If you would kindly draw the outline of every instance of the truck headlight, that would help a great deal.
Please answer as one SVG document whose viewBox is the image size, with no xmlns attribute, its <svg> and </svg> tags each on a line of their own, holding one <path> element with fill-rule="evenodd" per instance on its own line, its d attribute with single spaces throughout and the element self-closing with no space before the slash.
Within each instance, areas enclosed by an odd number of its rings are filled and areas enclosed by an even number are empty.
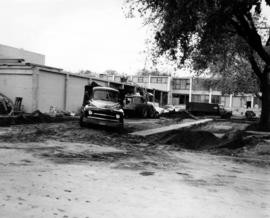
<svg viewBox="0 0 270 218">
<path fill-rule="evenodd" d="M 118 114 L 116 114 L 116 119 L 120 119 L 121 116 Z"/>
<path fill-rule="evenodd" d="M 88 112 L 89 115 L 92 115 L 93 113 L 90 109 Z"/>
</svg>

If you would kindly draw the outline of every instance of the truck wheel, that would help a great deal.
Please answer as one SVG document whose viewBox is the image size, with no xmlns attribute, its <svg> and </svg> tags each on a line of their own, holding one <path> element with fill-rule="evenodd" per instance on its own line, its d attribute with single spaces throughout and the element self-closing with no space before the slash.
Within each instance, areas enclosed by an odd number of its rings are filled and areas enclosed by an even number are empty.
<svg viewBox="0 0 270 218">
<path fill-rule="evenodd" d="M 160 115 L 157 111 L 156 113 L 155 111 L 154 118 L 159 118 L 160 116 Z"/>
<path fill-rule="evenodd" d="M 148 117 L 148 113 L 146 109 L 143 109 L 142 112 L 142 116 L 143 118 L 147 118 Z"/>
<path fill-rule="evenodd" d="M 79 121 L 80 127 L 85 127 L 86 125 L 83 121 L 83 116 L 81 116 Z"/>
<path fill-rule="evenodd" d="M 154 118 L 155 116 L 155 115 L 154 111 L 149 111 L 149 116 L 150 118 Z"/>
<path fill-rule="evenodd" d="M 121 122 L 118 129 L 118 133 L 123 133 L 124 129 L 124 122 Z"/>
</svg>

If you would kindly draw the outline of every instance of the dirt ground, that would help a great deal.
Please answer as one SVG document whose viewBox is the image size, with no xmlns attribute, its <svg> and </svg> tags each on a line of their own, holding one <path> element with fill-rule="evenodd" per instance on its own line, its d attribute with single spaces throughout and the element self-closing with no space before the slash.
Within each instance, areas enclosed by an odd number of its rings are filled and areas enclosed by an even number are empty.
<svg viewBox="0 0 270 218">
<path fill-rule="evenodd" d="M 93 128 L 80 128 L 77 122 L 23 125 L 0 128 L 0 217 L 79 217 L 118 217 L 159 217 L 163 218 L 222 217 L 270 217 L 270 166 L 267 161 L 268 153 L 260 153 L 258 149 L 253 148 L 246 148 L 245 152 L 236 152 L 243 154 L 249 153 L 249 155 L 227 155 L 223 152 L 214 154 L 213 150 L 188 150 L 178 141 L 169 142 L 168 136 L 160 135 L 146 139 L 127 135 L 129 131 L 149 127 L 157 127 L 171 122 L 166 119 L 146 121 L 130 120 L 127 124 L 127 132 L 119 133 L 113 129 Z M 206 131 L 212 135 L 208 138 L 215 137 L 215 145 L 232 130 L 246 128 L 241 124 L 233 124 L 226 121 L 195 128 L 195 132 L 187 137 L 198 137 Z M 254 164 L 254 157 L 258 158 L 258 153 L 263 157 L 258 160 L 262 164 Z M 267 146 L 270 142 L 265 139 L 259 146 Z M 205 144 L 213 140 L 199 142 Z M 174 132 L 169 139 L 176 137 Z M 182 138 L 177 133 L 178 139 Z"/>
</svg>

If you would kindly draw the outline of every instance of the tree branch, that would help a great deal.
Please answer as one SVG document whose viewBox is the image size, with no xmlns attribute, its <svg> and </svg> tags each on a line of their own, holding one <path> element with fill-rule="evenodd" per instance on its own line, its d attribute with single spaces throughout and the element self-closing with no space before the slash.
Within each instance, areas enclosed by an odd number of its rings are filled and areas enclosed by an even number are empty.
<svg viewBox="0 0 270 218">
<path fill-rule="evenodd" d="M 239 35 L 243 37 L 254 51 L 256 51 L 263 60 L 269 65 L 270 65 L 270 57 L 263 47 L 261 39 L 254 25 L 254 28 L 253 25 L 250 26 L 250 22 L 247 21 L 243 16 L 239 15 L 235 15 L 235 17 L 237 20 L 237 21 L 232 18 L 231 21 L 232 24 L 235 28 Z M 248 18 L 248 20 L 250 19 L 252 18 Z"/>
<path fill-rule="evenodd" d="M 258 77 L 260 80 L 261 82 L 263 79 L 262 73 L 261 71 L 253 55 L 254 54 L 250 54 L 249 57 L 248 57 L 252 68 L 254 72 Z"/>
</svg>

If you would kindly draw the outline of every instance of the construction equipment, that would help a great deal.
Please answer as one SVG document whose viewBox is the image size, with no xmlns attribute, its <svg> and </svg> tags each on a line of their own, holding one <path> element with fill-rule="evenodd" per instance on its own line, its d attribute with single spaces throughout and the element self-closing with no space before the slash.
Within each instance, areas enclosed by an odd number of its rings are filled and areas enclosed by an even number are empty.
<svg viewBox="0 0 270 218">
<path fill-rule="evenodd" d="M 12 115 L 14 110 L 14 106 L 12 101 L 6 96 L 0 93 L 0 114 L 3 115 Z"/>
</svg>

